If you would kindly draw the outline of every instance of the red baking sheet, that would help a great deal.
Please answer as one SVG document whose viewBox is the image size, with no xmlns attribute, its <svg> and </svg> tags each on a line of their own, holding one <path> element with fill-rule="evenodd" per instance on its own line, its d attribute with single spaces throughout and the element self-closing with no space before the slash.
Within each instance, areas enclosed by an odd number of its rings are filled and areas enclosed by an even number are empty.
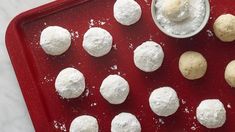
<svg viewBox="0 0 235 132">
<path fill-rule="evenodd" d="M 211 0 L 211 16 L 209 22 L 203 31 L 194 37 L 186 39 L 177 39 L 171 38 L 165 35 L 155 26 L 150 13 L 151 0 L 138 0 L 137 2 L 141 5 L 143 13 L 139 22 L 129 27 L 118 24 L 113 17 L 113 5 L 116 0 L 60 0 L 26 12 L 16 17 L 9 26 L 6 35 L 6 45 L 13 65 L 34 126 L 37 132 L 68 131 L 71 122 L 75 117 L 85 114 L 95 116 L 98 120 L 101 132 L 109 132 L 112 118 L 120 112 L 129 112 L 136 115 L 141 124 L 143 132 L 172 132 L 205 131 L 230 132 L 235 131 L 235 89 L 228 86 L 224 79 L 224 70 L 228 62 L 235 59 L 235 43 L 222 43 L 212 33 L 212 25 L 215 19 L 220 15 L 224 13 L 230 13 L 235 14 L 235 2 L 232 0 Z M 60 71 L 67 67 L 74 67 L 83 72 L 86 78 L 86 92 L 80 97 L 76 99 L 68 100 L 61 99 L 57 94 L 54 87 L 55 78 Z M 54 25 L 61 26 L 68 29 L 73 36 L 72 46 L 65 54 L 55 57 L 49 56 L 44 53 L 39 44 L 40 33 L 45 27 Z M 145 73 L 139 70 L 134 66 L 133 59 L 133 51 L 138 45 L 147 40 L 152 40 L 157 42 L 163 47 L 165 54 L 164 62 L 161 68 L 155 72 L 151 73 Z M 199 124 L 195 118 L 195 110 L 201 101 L 209 98 L 219 98 L 224 104 L 227 111 L 227 120 L 223 127 L 217 129 L 209 130 Z M 148 103 L 148 99 L 151 91 L 162 86 L 171 86 L 176 90 L 180 99 L 180 107 L 175 114 L 167 118 L 157 116 L 151 111 Z M 82 38 L 87 29 L 95 26 L 102 27 L 110 32 L 114 39 L 114 47 L 108 55 L 100 58 L 95 58 L 88 55 L 82 47 Z M 100 85 L 103 79 L 110 74 L 119 74 L 128 80 L 130 87 L 130 93 L 125 103 L 118 105 L 111 105 L 100 96 L 99 89 Z M 180 55 L 187 50 L 192 50 L 200 52 L 204 55 L 208 62 L 208 69 L 206 75 L 201 79 L 194 81 L 190 81 L 183 78 L 178 69 L 178 60 Z"/>
</svg>

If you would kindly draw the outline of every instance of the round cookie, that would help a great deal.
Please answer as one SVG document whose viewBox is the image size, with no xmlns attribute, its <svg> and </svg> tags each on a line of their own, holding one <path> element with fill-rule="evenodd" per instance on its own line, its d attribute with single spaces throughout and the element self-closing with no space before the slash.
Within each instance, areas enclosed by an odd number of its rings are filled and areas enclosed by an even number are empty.
<svg viewBox="0 0 235 132">
<path fill-rule="evenodd" d="M 226 81 L 231 87 L 235 87 L 235 60 L 234 60 L 230 62 L 226 67 L 224 75 Z"/>
<path fill-rule="evenodd" d="M 155 42 L 151 41 L 147 41 L 145 42 L 139 46 L 134 50 L 134 63 L 136 67 L 145 72 L 152 72 L 160 68 L 163 62 L 164 57 L 164 53 L 162 47 L 158 44 Z"/>
<path fill-rule="evenodd" d="M 141 126 L 138 120 L 135 115 L 134 115 L 130 113 L 127 113 L 123 112 L 119 114 L 114 117 L 111 123 L 111 132 L 141 132 Z"/>
<path fill-rule="evenodd" d="M 69 132 L 97 132 L 99 131 L 99 127 L 98 124 L 97 119 L 91 116 L 87 115 L 83 115 L 81 116 L 80 116 L 74 119 L 71 124 L 70 127 Z"/>
<path fill-rule="evenodd" d="M 92 27 L 94 28 L 90 28 L 84 35 L 83 40 L 83 47 L 87 53 L 91 55 L 92 56 L 96 57 L 100 57 L 105 55 L 109 53 L 112 47 L 113 38 L 112 37 L 110 33 L 104 29 L 97 27 Z"/>
<path fill-rule="evenodd" d="M 76 69 L 72 68 L 65 68 L 59 73 L 55 81 L 55 86 L 56 90 L 60 96 L 67 99 L 76 98 L 78 97 L 84 92 L 85 88 L 85 79 L 82 73 Z"/>
<path fill-rule="evenodd" d="M 127 81 L 125 79 L 118 75 L 110 75 L 104 79 L 102 83 L 100 88 L 100 92 L 104 99 L 106 99 L 109 103 L 114 104 L 119 104 L 123 103 L 126 99 L 129 93 L 129 85 Z"/>
<path fill-rule="evenodd" d="M 179 63 L 179 69 L 181 73 L 186 79 L 193 80 L 198 79 L 204 76 L 206 72 L 207 68 L 207 62 L 203 55 L 197 52 L 192 51 L 188 51 L 184 53 L 180 56 Z"/>
<path fill-rule="evenodd" d="M 114 17 L 117 21 L 118 22 L 123 25 L 128 26 L 129 26 L 136 23 L 141 17 L 142 11 L 140 5 L 134 0 L 117 0 L 114 5 L 113 9 Z"/>
<path fill-rule="evenodd" d="M 173 114 L 178 110 L 179 106 L 179 99 L 175 90 L 170 87 L 160 87 L 162 88 L 155 89 L 151 94 L 149 98 L 149 104 L 152 111 L 159 116 L 163 116 L 165 117 L 169 116 Z"/>
<path fill-rule="evenodd" d="M 67 51 L 71 44 L 71 36 L 69 31 L 68 30 L 58 26 L 50 26 L 46 28 L 42 31 L 40 38 L 40 45 L 46 54 L 53 55 L 53 56 L 60 55 Z"/>
<path fill-rule="evenodd" d="M 163 13 L 169 20 L 174 21 L 181 21 L 185 19 L 189 16 L 189 0 L 165 0 L 165 3 L 163 5 Z"/>
<path fill-rule="evenodd" d="M 199 105 L 196 110 L 196 117 L 199 122 L 199 123 L 208 128 L 218 128 L 222 126 L 225 123 L 226 119 L 226 111 L 224 107 L 224 106 L 220 100 L 216 99 L 206 99 L 208 100 L 203 100 Z"/>
<path fill-rule="evenodd" d="M 214 23 L 213 27 L 215 35 L 222 41 L 225 42 L 231 42 L 235 40 L 235 16 L 230 14 L 225 14 L 220 16 L 219 16 Z"/>
</svg>

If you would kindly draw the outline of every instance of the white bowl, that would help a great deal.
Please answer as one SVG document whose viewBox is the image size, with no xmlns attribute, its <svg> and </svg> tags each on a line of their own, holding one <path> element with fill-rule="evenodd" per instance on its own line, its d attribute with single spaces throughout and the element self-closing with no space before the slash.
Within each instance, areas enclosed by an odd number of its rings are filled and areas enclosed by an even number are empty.
<svg viewBox="0 0 235 132">
<path fill-rule="evenodd" d="M 157 0 L 152 0 L 151 9 L 152 19 L 153 17 L 154 22 L 161 31 L 167 35 L 175 38 L 188 38 L 193 36 L 199 33 L 206 25 L 209 19 L 210 13 L 210 5 L 208 0 L 205 0 L 206 6 L 206 12 L 205 17 L 200 27 L 198 27 L 198 29 L 193 32 L 192 32 L 188 34 L 182 35 L 178 35 L 165 31 L 167 30 L 163 28 L 157 20 L 156 13 L 156 9 L 155 5 Z"/>
</svg>

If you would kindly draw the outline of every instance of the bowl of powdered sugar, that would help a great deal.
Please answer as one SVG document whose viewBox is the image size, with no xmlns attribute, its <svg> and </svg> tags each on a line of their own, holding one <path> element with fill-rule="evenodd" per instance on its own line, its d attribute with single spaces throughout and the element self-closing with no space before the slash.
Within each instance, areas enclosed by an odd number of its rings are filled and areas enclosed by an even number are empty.
<svg viewBox="0 0 235 132">
<path fill-rule="evenodd" d="M 187 38 L 195 35 L 201 31 L 205 26 L 207 23 L 209 19 L 210 11 L 210 5 L 208 0 L 154 0 L 152 1 L 151 10 L 152 16 L 155 23 L 160 30 L 167 35 L 176 38 Z"/>
</svg>

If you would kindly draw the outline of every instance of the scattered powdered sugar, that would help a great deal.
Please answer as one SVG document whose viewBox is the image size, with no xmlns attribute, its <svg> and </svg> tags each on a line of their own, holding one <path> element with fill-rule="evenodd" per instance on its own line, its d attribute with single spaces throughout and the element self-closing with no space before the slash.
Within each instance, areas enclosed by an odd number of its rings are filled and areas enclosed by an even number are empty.
<svg viewBox="0 0 235 132">
<path fill-rule="evenodd" d="M 185 113 L 189 113 L 189 110 L 187 106 L 184 111 Z"/>
<path fill-rule="evenodd" d="M 181 99 L 181 103 L 184 104 L 186 104 L 186 101 L 183 99 Z"/>
<path fill-rule="evenodd" d="M 90 92 L 88 88 L 85 90 L 85 95 L 87 98 Z"/>
<path fill-rule="evenodd" d="M 231 105 L 229 104 L 227 104 L 227 108 L 231 109 Z"/>
<path fill-rule="evenodd" d="M 93 102 L 95 103 L 91 103 L 90 106 L 92 107 L 97 106 L 97 103 Z"/>
<path fill-rule="evenodd" d="M 197 27 L 200 27 L 205 17 L 206 11 L 206 7 L 205 0 L 190 0 L 189 5 L 189 17 L 184 20 L 179 22 L 171 21 L 166 17 L 164 16 L 163 9 L 163 5 L 165 1 L 166 0 L 157 0 L 156 5 L 156 18 L 160 25 L 169 33 L 171 33 L 177 35 L 184 35 L 193 32 L 199 28 Z"/>
<path fill-rule="evenodd" d="M 195 122 L 193 122 L 193 124 L 190 129 L 194 131 L 197 129 L 197 126 Z"/>
<path fill-rule="evenodd" d="M 88 21 L 89 25 L 90 28 L 94 26 L 95 24 L 94 23 L 94 19 L 90 19 L 89 23 Z"/>
<path fill-rule="evenodd" d="M 195 131 L 197 129 L 195 128 L 197 127 L 193 126 L 192 125 L 191 130 Z"/>
<path fill-rule="evenodd" d="M 88 23 L 89 24 L 89 28 L 96 26 L 94 25 L 100 26 L 105 25 L 107 22 L 108 20 L 109 22 L 110 18 L 108 18 L 99 20 L 90 19 Z"/>
<path fill-rule="evenodd" d="M 55 120 L 53 122 L 54 124 L 54 128 L 61 130 L 62 132 L 66 132 L 67 131 L 66 127 L 64 123 L 61 123 Z"/>
<path fill-rule="evenodd" d="M 117 70 L 118 69 L 117 65 L 114 65 L 109 68 L 112 70 Z"/>
<path fill-rule="evenodd" d="M 209 30 L 206 30 L 208 37 L 213 37 L 213 32 L 212 31 L 208 29 Z"/>
<path fill-rule="evenodd" d="M 80 32 L 76 31 L 71 30 L 71 33 L 70 33 L 72 37 L 72 39 L 79 38 L 79 33 Z"/>
<path fill-rule="evenodd" d="M 129 44 L 129 49 L 133 49 L 134 48 L 132 43 Z"/>
<path fill-rule="evenodd" d="M 117 50 L 117 44 L 113 44 L 113 49 L 116 50 Z"/>
<path fill-rule="evenodd" d="M 158 121 L 160 122 L 158 123 L 165 124 L 164 120 L 161 118 L 160 117 Z"/>
</svg>

